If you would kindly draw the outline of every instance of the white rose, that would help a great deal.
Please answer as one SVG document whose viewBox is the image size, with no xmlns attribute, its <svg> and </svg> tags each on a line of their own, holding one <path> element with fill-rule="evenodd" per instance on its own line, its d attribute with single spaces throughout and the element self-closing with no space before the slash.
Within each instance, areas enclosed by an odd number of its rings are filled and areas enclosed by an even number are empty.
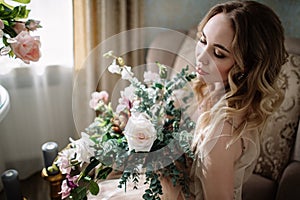
<svg viewBox="0 0 300 200">
<path fill-rule="evenodd" d="M 126 138 L 128 143 L 129 148 L 130 152 L 131 150 L 135 149 L 136 152 L 149 152 L 154 142 L 157 137 L 156 135 L 156 131 L 153 125 L 150 120 L 149 120 L 145 114 L 137 113 L 133 113 L 135 114 L 132 114 L 127 123 L 124 132 Z"/>
</svg>

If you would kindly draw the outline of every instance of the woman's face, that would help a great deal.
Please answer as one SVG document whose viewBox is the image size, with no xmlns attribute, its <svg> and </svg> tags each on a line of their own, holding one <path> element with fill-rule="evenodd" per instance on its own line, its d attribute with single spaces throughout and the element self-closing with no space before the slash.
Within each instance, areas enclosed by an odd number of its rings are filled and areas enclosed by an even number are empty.
<svg viewBox="0 0 300 200">
<path fill-rule="evenodd" d="M 233 58 L 232 50 L 231 46 L 234 36 L 234 31 L 231 25 L 231 21 L 227 18 L 225 14 L 221 13 L 216 15 L 209 20 L 204 27 L 202 31 L 198 32 L 199 40 L 197 43 L 195 52 L 196 56 L 196 68 L 198 75 L 202 78 L 208 83 L 223 82 L 227 82 L 228 73 L 231 68 L 235 62 Z"/>
</svg>

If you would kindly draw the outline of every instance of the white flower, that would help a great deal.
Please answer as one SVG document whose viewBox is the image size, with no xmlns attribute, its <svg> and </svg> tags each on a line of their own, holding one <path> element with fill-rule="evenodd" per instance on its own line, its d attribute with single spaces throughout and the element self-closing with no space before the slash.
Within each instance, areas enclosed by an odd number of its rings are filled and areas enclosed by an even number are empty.
<svg viewBox="0 0 300 200">
<path fill-rule="evenodd" d="M 156 138 L 157 138 L 156 133 L 154 126 L 148 118 L 146 114 L 138 113 L 132 113 L 131 117 L 129 119 L 125 128 L 124 133 L 128 143 L 129 149 L 130 151 L 134 149 L 136 153 L 137 152 L 149 152 Z"/>
<path fill-rule="evenodd" d="M 121 76 L 122 74 L 122 79 L 127 80 L 132 79 L 134 74 L 131 72 L 131 67 L 129 66 L 124 65 L 122 69 Z"/>
<path fill-rule="evenodd" d="M 112 73 L 121 74 L 122 78 L 122 79 L 127 80 L 132 79 L 134 75 L 131 71 L 131 67 L 130 66 L 126 66 L 126 65 L 121 66 L 117 64 L 117 60 L 115 58 L 112 63 L 108 68 L 108 71 Z"/>
<path fill-rule="evenodd" d="M 11 50 L 10 46 L 4 46 L 6 47 L 2 47 L 0 51 L 0 55 L 3 56 L 7 55 L 7 53 L 8 55 Z"/>
<path fill-rule="evenodd" d="M 116 59 L 114 59 L 112 63 L 108 68 L 108 71 L 112 73 L 122 74 L 121 73 L 121 67 L 117 64 L 116 63 Z"/>
<path fill-rule="evenodd" d="M 54 163 L 56 164 L 60 167 L 59 168 L 63 175 L 64 174 L 70 174 L 71 170 L 72 170 L 72 166 L 70 162 L 70 160 L 74 159 L 75 157 L 75 153 L 76 153 L 73 148 L 67 148 L 59 152 L 59 155 L 57 161 Z"/>
<path fill-rule="evenodd" d="M 90 158 L 94 155 L 94 148 L 92 147 L 94 144 L 94 142 L 90 139 L 89 135 L 83 132 L 81 132 L 81 138 L 77 140 L 72 140 L 74 139 L 70 138 L 70 142 L 72 143 L 75 148 L 74 149 L 76 152 L 76 160 L 82 163 L 80 164 L 82 165 L 85 161 L 85 163 L 89 163 L 90 162 Z"/>
<path fill-rule="evenodd" d="M 144 74 L 144 82 L 147 83 L 156 82 L 160 80 L 160 77 L 158 73 L 155 73 L 150 71 L 146 71 Z"/>
</svg>

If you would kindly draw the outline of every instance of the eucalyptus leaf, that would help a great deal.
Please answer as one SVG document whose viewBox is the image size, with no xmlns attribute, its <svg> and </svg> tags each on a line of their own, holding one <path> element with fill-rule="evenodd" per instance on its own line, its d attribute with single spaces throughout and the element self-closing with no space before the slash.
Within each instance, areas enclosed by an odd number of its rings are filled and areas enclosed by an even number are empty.
<svg viewBox="0 0 300 200">
<path fill-rule="evenodd" d="M 112 168 L 111 167 L 107 167 L 105 168 L 100 170 L 97 175 L 97 178 L 102 179 L 106 179 L 106 178 L 108 175 L 109 174 L 112 172 Z"/>
<path fill-rule="evenodd" d="M 90 181 L 89 189 L 92 195 L 97 195 L 99 192 L 99 186 L 96 182 L 92 181 Z"/>
<path fill-rule="evenodd" d="M 87 176 L 89 172 L 95 168 L 100 162 L 96 159 L 95 158 L 91 158 L 91 162 L 89 164 L 83 171 L 82 175 L 83 177 Z"/>
</svg>

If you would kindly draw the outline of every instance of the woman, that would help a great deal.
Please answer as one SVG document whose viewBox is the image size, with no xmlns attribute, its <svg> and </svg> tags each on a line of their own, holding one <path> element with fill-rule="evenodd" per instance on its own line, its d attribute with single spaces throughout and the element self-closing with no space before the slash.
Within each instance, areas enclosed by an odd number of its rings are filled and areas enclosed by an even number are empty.
<svg viewBox="0 0 300 200">
<path fill-rule="evenodd" d="M 193 146 L 197 158 L 192 162 L 189 172 L 192 180 L 189 188 L 191 192 L 189 199 L 222 200 L 241 199 L 242 185 L 252 173 L 255 161 L 259 154 L 259 138 L 268 117 L 282 102 L 282 95 L 277 85 L 279 73 L 282 65 L 286 62 L 287 54 L 284 47 L 284 32 L 280 20 L 271 9 L 257 2 L 251 1 L 233 1 L 214 6 L 207 14 L 201 22 L 198 28 L 198 41 L 195 52 L 196 58 L 196 70 L 198 74 L 198 79 L 195 83 L 195 91 L 198 97 L 200 115 L 197 121 Z M 187 199 L 186 195 L 182 192 L 179 186 L 173 187 L 169 178 L 162 178 L 163 194 L 160 198 L 172 200 Z M 115 195 L 113 199 L 129 198 L 134 199 L 141 199 L 141 194 L 145 190 L 141 190 Z"/>
<path fill-rule="evenodd" d="M 199 100 L 201 116 L 198 118 L 193 145 L 196 155 L 190 170 L 192 180 L 191 189 L 191 199 L 224 200 L 241 199 L 242 185 L 248 179 L 255 165 L 255 161 L 259 154 L 259 135 L 263 134 L 262 130 L 268 117 L 282 102 L 282 95 L 277 85 L 278 75 L 282 65 L 286 62 L 287 54 L 284 47 L 284 32 L 280 20 L 271 9 L 257 2 L 251 1 L 234 1 L 216 5 L 210 10 L 198 27 L 198 34 L 199 40 L 196 47 L 196 68 L 199 78 L 195 84 L 195 90 Z M 183 192 L 179 194 L 170 186 L 164 182 L 164 199 L 184 199 Z"/>
</svg>

